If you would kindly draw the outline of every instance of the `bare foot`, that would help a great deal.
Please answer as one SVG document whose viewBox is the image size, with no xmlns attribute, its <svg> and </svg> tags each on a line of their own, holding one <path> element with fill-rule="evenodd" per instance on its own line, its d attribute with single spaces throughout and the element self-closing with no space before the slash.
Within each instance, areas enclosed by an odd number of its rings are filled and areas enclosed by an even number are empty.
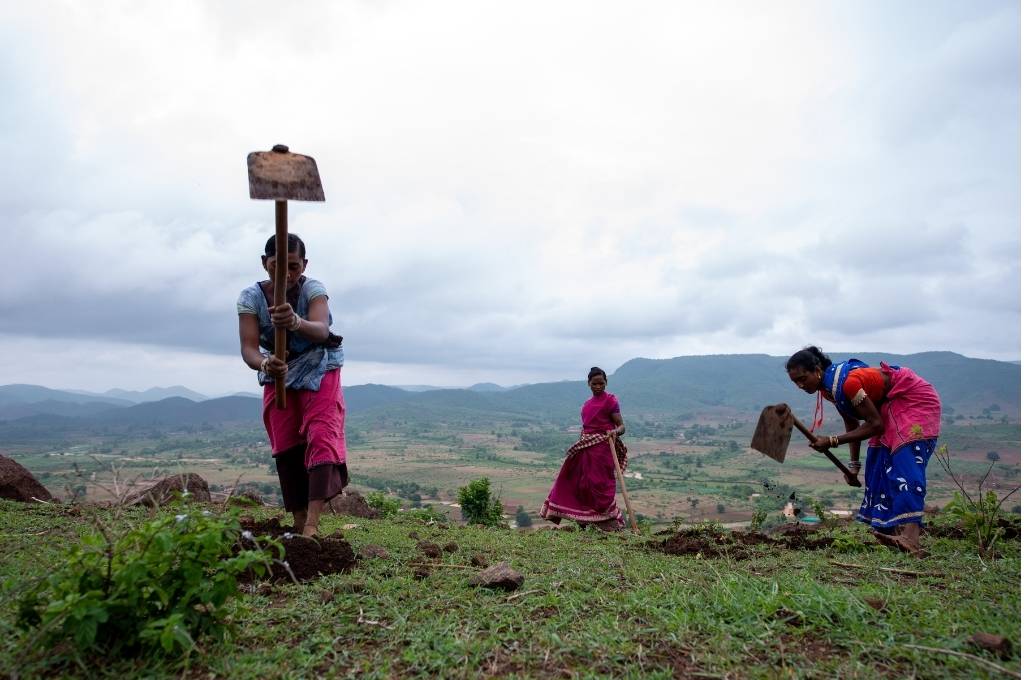
<svg viewBox="0 0 1024 680">
<path fill-rule="evenodd" d="M 895 536 L 872 530 L 872 534 L 878 542 L 890 548 L 900 549 Z"/>
<path fill-rule="evenodd" d="M 307 524 L 303 527 L 302 534 L 303 537 L 312 538 L 316 536 L 318 528 L 316 525 Z"/>
<path fill-rule="evenodd" d="M 928 553 L 922 549 L 918 543 L 905 536 L 897 535 L 887 535 L 873 530 L 872 533 L 878 542 L 888 547 L 896 549 L 902 552 L 910 554 L 916 557 L 927 557 Z"/>
</svg>

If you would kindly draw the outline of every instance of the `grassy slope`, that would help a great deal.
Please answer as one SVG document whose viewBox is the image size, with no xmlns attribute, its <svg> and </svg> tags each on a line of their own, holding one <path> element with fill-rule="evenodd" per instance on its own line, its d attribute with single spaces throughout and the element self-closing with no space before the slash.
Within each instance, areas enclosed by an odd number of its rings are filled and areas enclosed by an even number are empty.
<svg viewBox="0 0 1024 680">
<path fill-rule="evenodd" d="M 987 671 L 973 661 L 907 648 L 911 644 L 973 652 L 963 641 L 974 632 L 985 631 L 1009 636 L 1016 654 L 1005 667 L 1020 668 L 1020 544 L 1005 545 L 1007 557 L 983 565 L 965 542 L 926 538 L 932 557 L 916 561 L 875 546 L 848 552 L 764 552 L 747 561 L 668 556 L 646 548 L 647 538 L 591 532 L 530 532 L 427 526 L 412 519 L 372 521 L 331 516 L 323 524 L 329 533 L 348 521 L 359 525 L 345 533 L 356 548 L 372 543 L 389 549 L 389 559 L 366 559 L 350 574 L 327 577 L 302 587 L 288 586 L 240 597 L 232 609 L 238 632 L 227 644 L 207 644 L 189 660 L 189 675 L 247 677 L 359 676 L 364 677 L 512 676 L 549 677 L 802 677 L 986 677 Z M 56 507 L 24 506 L 0 500 L 0 579 L 32 577 L 59 560 L 61 547 L 88 529 L 87 522 Z M 524 587 L 514 594 L 474 589 L 465 584 L 470 569 L 437 568 L 424 580 L 416 580 L 408 563 L 426 561 L 417 552 L 410 531 L 441 544 L 454 541 L 460 549 L 442 560 L 449 565 L 467 565 L 472 553 L 484 553 L 492 563 L 503 559 L 526 575 Z M 11 629 L 12 609 L 9 597 L 0 605 L 0 671 L 20 667 L 22 677 L 36 677 L 48 650 L 23 653 L 24 635 Z M 104 661 L 62 671 L 100 677 L 181 674 L 181 669 L 165 662 Z M 881 571 L 882 566 L 943 574 L 917 577 Z M 875 612 L 863 598 L 878 597 L 886 602 L 886 613 Z M 864 564 L 863 570 L 840 567 L 830 561 Z M 864 539 L 861 528 L 844 529 Z"/>
</svg>

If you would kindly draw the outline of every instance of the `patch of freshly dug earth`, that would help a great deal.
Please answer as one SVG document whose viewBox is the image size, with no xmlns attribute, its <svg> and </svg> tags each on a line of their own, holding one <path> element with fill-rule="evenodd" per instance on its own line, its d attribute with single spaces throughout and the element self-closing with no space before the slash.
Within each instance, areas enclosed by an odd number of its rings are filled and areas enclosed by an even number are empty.
<svg viewBox="0 0 1024 680">
<path fill-rule="evenodd" d="M 285 549 L 283 560 L 272 563 L 269 581 L 290 581 L 292 573 L 299 582 L 308 581 L 323 575 L 352 571 L 356 563 L 356 556 L 350 544 L 339 535 L 319 536 L 314 539 L 307 538 L 291 533 L 289 528 L 282 527 L 278 518 L 257 522 L 250 519 L 243 519 L 241 527 L 257 536 L 270 536 L 279 540 Z M 245 580 L 255 580 L 256 576 L 251 576 Z"/>
<path fill-rule="evenodd" d="M 735 559 L 750 559 L 753 546 L 763 545 L 792 550 L 815 550 L 825 548 L 831 545 L 833 541 L 830 537 L 816 536 L 813 531 L 808 530 L 788 531 L 771 536 L 753 532 L 727 532 L 721 533 L 711 532 L 704 529 L 685 529 L 671 536 L 661 542 L 659 549 L 670 555 L 692 555 L 699 554 L 715 557 L 729 557 Z"/>
</svg>

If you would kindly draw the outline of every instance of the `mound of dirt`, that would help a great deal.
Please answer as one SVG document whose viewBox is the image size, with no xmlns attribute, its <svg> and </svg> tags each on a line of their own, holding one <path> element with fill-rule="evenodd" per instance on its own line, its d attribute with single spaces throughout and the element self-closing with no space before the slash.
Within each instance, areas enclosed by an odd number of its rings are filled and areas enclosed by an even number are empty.
<svg viewBox="0 0 1024 680">
<path fill-rule="evenodd" d="M 48 501 L 52 500 L 52 496 L 44 486 L 38 482 L 30 472 L 19 463 L 8 457 L 0 456 L 0 498 L 8 499 L 23 502 L 36 502 L 33 500 Z"/>
<path fill-rule="evenodd" d="M 750 546 L 767 545 L 778 549 L 799 550 L 813 550 L 825 548 L 832 544 L 832 538 L 821 536 L 815 536 L 813 531 L 803 530 L 788 530 L 780 534 L 770 536 L 754 532 L 729 532 L 719 533 L 696 529 L 686 529 L 678 532 L 663 540 L 658 548 L 669 555 L 694 555 L 699 554 L 710 557 L 729 557 L 735 559 L 747 559 L 751 557 Z"/>
<path fill-rule="evenodd" d="M 207 481 L 199 475 L 194 473 L 186 473 L 167 477 L 127 501 L 126 505 L 145 505 L 153 507 L 158 507 L 172 500 L 184 496 L 186 492 L 189 499 L 194 502 L 211 502 L 211 497 Z"/>
<path fill-rule="evenodd" d="M 304 582 L 325 575 L 350 571 L 356 564 L 356 556 L 350 544 L 339 535 L 319 536 L 314 539 L 307 538 L 291 533 L 291 528 L 282 526 L 278 518 L 260 521 L 244 518 L 241 524 L 243 529 L 251 532 L 257 536 L 268 536 L 278 539 L 283 545 L 285 552 L 282 562 L 286 563 L 287 567 L 276 560 L 272 565 L 269 581 L 290 581 L 289 568 L 299 582 Z M 241 580 L 255 580 L 256 576 L 252 575 Z"/>
<path fill-rule="evenodd" d="M 362 495 L 353 490 L 347 490 L 336 496 L 329 502 L 329 508 L 333 513 L 371 519 L 379 518 L 380 514 L 379 511 L 370 507 Z"/>
</svg>

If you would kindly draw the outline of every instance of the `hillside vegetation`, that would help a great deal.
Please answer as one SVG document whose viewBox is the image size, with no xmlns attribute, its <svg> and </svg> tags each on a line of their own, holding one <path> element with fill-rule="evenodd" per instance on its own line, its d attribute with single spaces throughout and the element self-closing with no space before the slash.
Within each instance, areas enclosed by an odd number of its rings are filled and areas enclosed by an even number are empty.
<svg viewBox="0 0 1024 680">
<path fill-rule="evenodd" d="M 3 549 L 0 553 L 0 579 L 7 583 L 0 615 L 0 669 L 20 677 L 262 677 L 514 677 L 565 678 L 616 677 L 681 678 L 877 677 L 994 678 L 1020 666 L 1020 543 L 1003 543 L 999 559 L 981 561 L 966 541 L 934 534 L 924 539 L 931 556 L 918 561 L 874 545 L 860 527 L 844 527 L 822 534 L 824 546 L 757 545 L 729 551 L 712 548 L 694 554 L 670 555 L 659 549 L 667 537 L 568 531 L 521 532 L 432 524 L 409 518 L 370 520 L 331 516 L 324 520 L 324 534 L 340 530 L 363 557 L 354 570 L 299 584 L 245 583 L 230 609 L 233 634 L 224 642 L 201 641 L 188 657 L 159 660 L 75 656 L 69 647 L 41 648 L 33 643 L 33 634 L 15 628 L 13 601 L 20 583 L 41 577 L 60 562 L 64 547 L 89 531 L 89 509 L 0 502 Z M 503 560 L 524 575 L 524 584 L 512 593 L 468 586 L 472 557 L 492 564 Z M 966 642 L 977 631 L 1007 636 L 1014 651 L 1005 660 Z M 143 521 L 149 514 L 133 510 L 119 520 L 119 530 Z M 710 524 L 699 534 L 712 546 L 727 540 Z M 420 540 L 447 547 L 440 557 L 428 557 Z"/>
</svg>

